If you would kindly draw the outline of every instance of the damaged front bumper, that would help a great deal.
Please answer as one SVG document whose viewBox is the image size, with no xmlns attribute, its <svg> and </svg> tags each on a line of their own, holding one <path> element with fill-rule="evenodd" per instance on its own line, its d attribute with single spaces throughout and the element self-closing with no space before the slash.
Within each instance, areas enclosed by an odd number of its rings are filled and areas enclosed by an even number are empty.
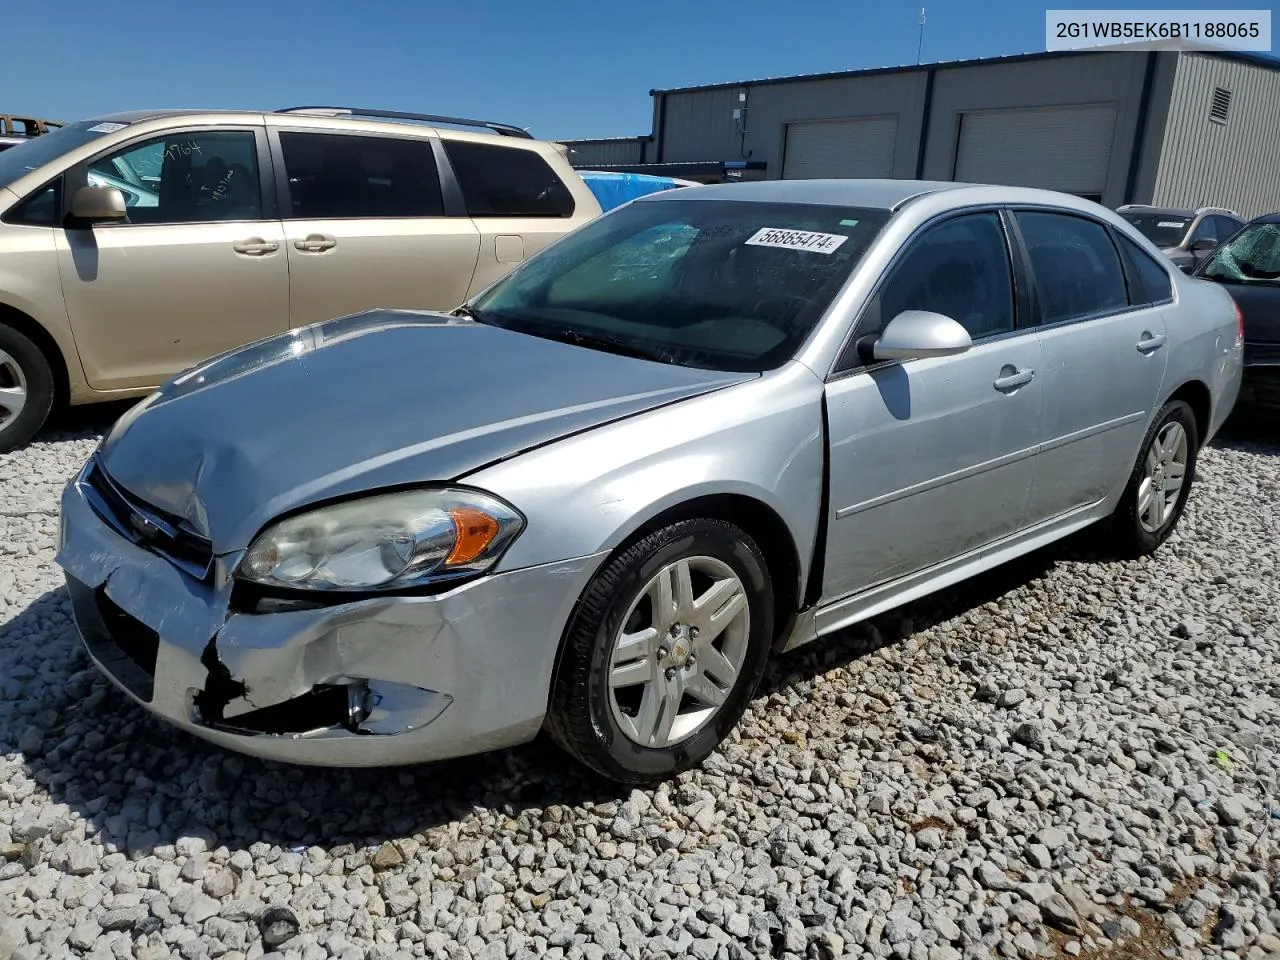
<svg viewBox="0 0 1280 960">
<path fill-rule="evenodd" d="M 378 597 L 323 607 L 265 613 L 234 612 L 231 607 L 232 583 L 221 557 L 202 581 L 120 534 L 92 508 L 82 475 L 67 486 L 62 497 L 57 563 L 64 569 L 78 627 L 91 658 L 110 679 L 146 708 L 191 733 L 237 751 L 294 763 L 340 766 L 374 766 L 424 762 L 509 746 L 532 739 L 541 727 L 561 633 L 575 603 L 602 557 L 588 557 L 486 576 L 438 595 Z"/>
</svg>

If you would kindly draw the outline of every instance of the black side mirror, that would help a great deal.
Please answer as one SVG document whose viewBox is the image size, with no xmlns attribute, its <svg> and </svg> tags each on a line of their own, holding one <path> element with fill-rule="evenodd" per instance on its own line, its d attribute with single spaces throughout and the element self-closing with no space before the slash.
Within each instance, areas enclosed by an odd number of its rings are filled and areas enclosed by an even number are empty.
<svg viewBox="0 0 1280 960">
<path fill-rule="evenodd" d="M 1191 252 L 1198 255 L 1202 255 L 1210 252 L 1218 246 L 1218 242 L 1210 238 L 1203 238 L 1194 242 L 1191 247 Z"/>
</svg>

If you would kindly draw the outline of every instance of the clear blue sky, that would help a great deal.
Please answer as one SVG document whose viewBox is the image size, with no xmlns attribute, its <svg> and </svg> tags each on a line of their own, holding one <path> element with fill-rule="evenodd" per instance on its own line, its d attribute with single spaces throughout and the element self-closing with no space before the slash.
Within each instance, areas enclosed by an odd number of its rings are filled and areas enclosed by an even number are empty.
<svg viewBox="0 0 1280 960">
<path fill-rule="evenodd" d="M 516 123 L 547 139 L 648 134 L 651 124 L 650 88 L 915 63 L 920 3 L 915 0 L 644 0 L 635 4 L 580 0 L 308 0 L 220 0 L 216 2 L 135 0 L 117 5 L 70 0 L 15 0 L 4 5 L 0 67 L 0 112 L 27 113 L 69 120 L 124 109 L 162 107 L 266 108 L 323 103 L 466 115 Z M 929 61 L 1043 51 L 1045 5 L 1019 0 L 924 0 L 927 12 L 922 58 Z M 1217 9 L 1260 8 L 1258 1 L 1140 4 L 1111 1 L 1111 6 Z M 1053 4 L 1053 8 L 1109 6 L 1097 1 Z"/>
</svg>

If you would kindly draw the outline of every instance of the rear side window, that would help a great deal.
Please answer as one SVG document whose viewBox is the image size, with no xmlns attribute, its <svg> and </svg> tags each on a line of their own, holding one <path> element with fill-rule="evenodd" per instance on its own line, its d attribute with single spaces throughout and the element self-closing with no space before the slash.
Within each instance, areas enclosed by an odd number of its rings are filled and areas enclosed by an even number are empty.
<svg viewBox="0 0 1280 960">
<path fill-rule="evenodd" d="M 1091 220 L 1075 216 L 1034 211 L 1018 211 L 1015 217 L 1028 250 L 1034 275 L 1041 323 L 1046 324 L 1089 317 L 1116 311 L 1129 305 L 1121 261 L 1105 227 Z"/>
<path fill-rule="evenodd" d="M 571 217 L 575 207 L 571 193 L 547 162 L 536 152 L 522 148 L 497 146 L 458 140 L 445 140 L 445 147 L 463 193 L 469 214 L 473 217 Z"/>
<path fill-rule="evenodd" d="M 290 204 L 285 216 L 296 219 L 393 218 L 426 218 L 444 215 L 439 179 L 432 146 L 427 140 L 290 132 L 279 134 L 289 186 Z"/>
<path fill-rule="evenodd" d="M 1172 286 L 1169 274 L 1155 259 L 1135 243 L 1118 233 L 1117 238 L 1124 253 L 1130 263 L 1132 276 L 1135 282 L 1131 285 L 1130 296 L 1130 304 L 1137 305 L 1166 302 L 1172 299 Z"/>
</svg>

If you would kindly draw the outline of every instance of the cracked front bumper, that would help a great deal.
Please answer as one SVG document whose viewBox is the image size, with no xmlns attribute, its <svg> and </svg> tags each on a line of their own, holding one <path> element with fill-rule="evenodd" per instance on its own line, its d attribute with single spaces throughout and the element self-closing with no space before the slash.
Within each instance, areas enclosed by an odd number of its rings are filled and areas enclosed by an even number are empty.
<svg viewBox="0 0 1280 960">
<path fill-rule="evenodd" d="M 483 577 L 436 596 L 382 597 L 305 610 L 249 614 L 230 611 L 231 582 L 217 570 L 206 582 L 197 580 L 117 533 L 95 513 L 78 478 L 62 495 L 57 563 L 64 569 L 78 627 L 91 658 L 113 682 L 150 711 L 192 733 L 233 750 L 293 763 L 339 766 L 371 766 L 416 763 L 481 752 L 531 740 L 541 727 L 563 626 L 602 556 L 586 557 Z"/>
</svg>

